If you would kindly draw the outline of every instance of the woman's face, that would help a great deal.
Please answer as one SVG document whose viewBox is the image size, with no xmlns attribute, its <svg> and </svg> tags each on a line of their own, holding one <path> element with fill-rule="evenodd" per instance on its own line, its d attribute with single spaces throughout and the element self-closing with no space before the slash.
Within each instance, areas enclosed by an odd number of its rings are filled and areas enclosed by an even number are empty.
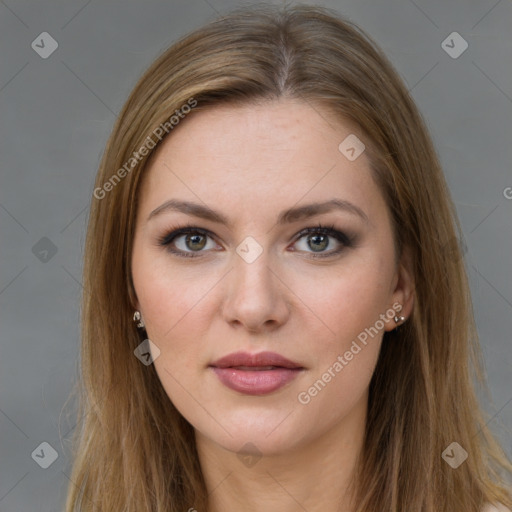
<svg viewBox="0 0 512 512">
<path fill-rule="evenodd" d="M 148 167 L 141 192 L 132 259 L 132 272 L 137 301 L 149 338 L 161 351 L 154 361 L 156 371 L 169 398 L 200 435 L 235 453 L 249 442 L 264 454 L 283 452 L 312 441 L 365 415 L 369 382 L 374 371 L 384 330 L 394 329 L 398 303 L 404 305 L 401 314 L 408 315 L 412 307 L 407 272 L 396 266 L 390 214 L 382 195 L 371 176 L 365 152 L 350 139 L 341 144 L 352 133 L 364 143 L 364 136 L 353 125 L 331 121 L 320 109 L 296 101 L 284 100 L 240 107 L 224 106 L 193 113 L 165 139 Z M 242 351 L 246 359 L 217 360 Z M 173 233 L 183 227 L 191 228 L 191 233 Z M 317 231 L 319 224 L 332 231 Z M 268 357 L 249 357 L 266 352 Z M 292 362 L 285 364 L 276 354 Z"/>
</svg>

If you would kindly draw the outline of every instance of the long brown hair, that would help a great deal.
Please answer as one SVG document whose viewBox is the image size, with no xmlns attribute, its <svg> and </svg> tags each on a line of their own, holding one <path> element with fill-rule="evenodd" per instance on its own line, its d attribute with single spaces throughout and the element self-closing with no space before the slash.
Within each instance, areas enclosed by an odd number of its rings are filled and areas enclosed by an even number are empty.
<svg viewBox="0 0 512 512">
<path fill-rule="evenodd" d="M 133 323 L 134 295 L 130 265 L 138 192 L 147 162 L 162 137 L 181 127 L 168 120 L 222 103 L 239 104 L 283 98 L 299 99 L 331 116 L 356 122 L 365 137 L 366 151 L 375 177 L 391 210 L 398 252 L 407 246 L 412 257 L 415 286 L 415 306 L 410 319 L 399 329 L 385 334 L 377 366 L 371 382 L 365 443 L 357 465 L 357 512 L 479 512 L 485 502 L 500 502 L 512 508 L 512 497 L 504 483 L 512 473 L 510 462 L 492 436 L 477 402 L 474 386 L 483 382 L 481 359 L 464 262 L 459 242 L 462 231 L 433 145 L 423 119 L 397 72 L 374 42 L 360 28 L 329 9 L 301 4 L 281 7 L 261 4 L 237 10 L 217 19 L 179 40 L 162 54 L 141 77 L 119 115 L 100 164 L 91 205 L 84 259 L 79 419 L 72 446 L 74 463 L 66 506 L 67 512 L 84 511 L 167 512 L 208 509 L 208 497 L 196 450 L 193 427 L 177 411 L 163 389 L 153 365 L 143 365 L 133 354 L 141 339 Z M 455 470 L 442 459 L 442 452 L 455 441 L 469 454 L 467 460 Z"/>
</svg>

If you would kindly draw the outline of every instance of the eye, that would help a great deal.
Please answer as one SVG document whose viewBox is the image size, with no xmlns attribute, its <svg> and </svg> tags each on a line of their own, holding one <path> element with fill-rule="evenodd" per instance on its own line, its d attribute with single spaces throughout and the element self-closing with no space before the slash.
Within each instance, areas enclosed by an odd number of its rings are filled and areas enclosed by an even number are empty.
<svg viewBox="0 0 512 512">
<path fill-rule="evenodd" d="M 321 224 L 315 227 L 307 227 L 296 235 L 294 245 L 295 245 L 304 238 L 303 248 L 297 249 L 302 252 L 312 252 L 311 257 L 316 258 L 329 257 L 341 253 L 345 248 L 353 246 L 353 239 L 332 226 L 323 226 Z M 208 239 L 213 240 L 213 234 L 207 230 L 193 226 L 184 226 L 173 230 L 158 240 L 159 245 L 166 247 L 169 252 L 181 257 L 198 257 L 206 250 L 215 248 L 215 242 L 208 246 Z M 336 247 L 328 251 L 325 250 L 334 245 Z"/>
<path fill-rule="evenodd" d="M 353 239 L 342 232 L 337 230 L 334 226 L 322 226 L 321 224 L 316 227 L 309 227 L 301 231 L 298 235 L 296 243 L 303 238 L 305 238 L 302 250 L 306 252 L 313 251 L 312 257 L 315 258 L 329 257 L 341 253 L 344 248 L 353 246 Z M 325 249 L 334 245 L 338 247 L 326 252 Z M 333 244 L 330 239 L 336 239 Z"/>
<path fill-rule="evenodd" d="M 208 247 L 207 240 L 212 235 L 209 231 L 193 226 L 179 228 L 174 230 L 160 239 L 159 244 L 167 247 L 170 252 L 178 256 L 187 257 L 195 257 L 200 256 L 200 254 L 196 255 L 193 253 L 200 253 L 204 249 L 212 249 Z"/>
</svg>

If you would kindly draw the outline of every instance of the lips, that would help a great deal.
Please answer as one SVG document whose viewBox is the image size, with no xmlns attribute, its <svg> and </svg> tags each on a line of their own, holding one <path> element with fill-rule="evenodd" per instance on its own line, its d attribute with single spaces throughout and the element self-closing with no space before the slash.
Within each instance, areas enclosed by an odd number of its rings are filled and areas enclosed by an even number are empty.
<svg viewBox="0 0 512 512">
<path fill-rule="evenodd" d="M 249 369 L 253 370 L 262 369 L 282 368 L 295 369 L 302 369 L 301 365 L 290 360 L 279 354 L 272 352 L 263 352 L 256 354 L 251 354 L 244 352 L 236 352 L 223 357 L 212 363 L 210 366 L 221 368 L 228 368 Z"/>
<path fill-rule="evenodd" d="M 305 369 L 300 365 L 276 353 L 270 352 L 264 352 L 257 354 L 251 354 L 244 352 L 237 352 L 226 356 L 216 361 L 210 365 L 211 369 L 225 386 L 237 392 L 249 395 L 263 395 L 278 390 L 299 375 Z"/>
</svg>

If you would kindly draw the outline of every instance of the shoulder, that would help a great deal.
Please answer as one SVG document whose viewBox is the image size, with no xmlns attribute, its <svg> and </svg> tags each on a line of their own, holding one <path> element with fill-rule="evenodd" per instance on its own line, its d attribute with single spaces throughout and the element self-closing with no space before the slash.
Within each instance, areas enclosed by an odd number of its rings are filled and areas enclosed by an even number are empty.
<svg viewBox="0 0 512 512">
<path fill-rule="evenodd" d="M 482 508 L 482 512 L 512 512 L 510 509 L 500 504 L 493 505 L 489 503 L 488 503 Z"/>
</svg>

